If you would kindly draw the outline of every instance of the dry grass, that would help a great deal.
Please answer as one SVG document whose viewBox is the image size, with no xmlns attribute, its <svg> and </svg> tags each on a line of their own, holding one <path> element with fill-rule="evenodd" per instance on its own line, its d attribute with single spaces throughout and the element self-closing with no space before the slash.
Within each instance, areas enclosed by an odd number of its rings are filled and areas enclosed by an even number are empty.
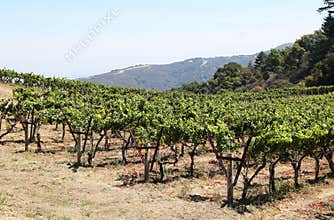
<svg viewBox="0 0 334 220">
<path fill-rule="evenodd" d="M 123 173 L 124 169 L 142 169 L 142 164 L 130 164 L 125 168 L 119 165 L 108 164 L 104 167 L 82 168 L 75 172 L 68 168 L 68 162 L 75 162 L 75 155 L 67 150 L 73 145 L 69 135 L 66 136 L 65 144 L 56 143 L 46 134 L 54 133 L 53 138 L 60 138 L 60 131 L 54 132 L 52 127 L 44 127 L 42 133 L 43 147 L 45 151 L 58 150 L 52 153 L 34 153 L 35 147 L 32 143 L 30 152 L 22 153 L 23 143 L 11 142 L 15 140 L 22 140 L 22 131 L 8 136 L 3 140 L 5 144 L 0 146 L 0 183 L 1 187 L 0 202 L 0 219 L 10 218 L 15 219 L 145 219 L 149 218 L 166 219 L 218 219 L 222 216 L 228 216 L 232 217 L 236 215 L 233 211 L 220 208 L 219 204 L 211 201 L 197 202 L 189 202 L 189 194 L 201 193 L 201 187 L 197 187 L 203 185 L 203 180 L 182 179 L 175 182 L 164 184 L 137 184 L 133 186 L 125 187 L 117 180 L 120 173 Z M 94 165 L 104 162 L 106 158 L 112 158 L 119 156 L 119 152 L 114 151 L 107 153 L 99 153 Z"/>
</svg>

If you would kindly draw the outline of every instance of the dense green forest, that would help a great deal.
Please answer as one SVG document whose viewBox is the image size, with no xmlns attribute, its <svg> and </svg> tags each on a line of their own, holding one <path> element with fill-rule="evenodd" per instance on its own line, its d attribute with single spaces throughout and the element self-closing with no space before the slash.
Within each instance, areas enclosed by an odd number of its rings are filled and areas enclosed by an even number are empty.
<svg viewBox="0 0 334 220">
<path fill-rule="evenodd" d="M 324 0 L 325 6 L 318 9 L 319 13 L 328 13 L 323 22 L 321 29 L 314 32 L 313 34 L 305 35 L 296 41 L 292 46 L 282 50 L 273 49 L 267 54 L 263 52 L 259 53 L 254 63 L 250 63 L 247 68 L 235 63 L 226 64 L 223 68 L 219 68 L 212 79 L 205 83 L 199 83 L 195 82 L 187 84 L 179 89 L 199 93 L 220 93 L 226 90 L 235 91 L 256 91 L 264 89 L 299 85 L 300 86 L 309 86 L 334 85 L 334 20 L 332 8 L 334 7 L 334 1 L 330 0 Z"/>
</svg>

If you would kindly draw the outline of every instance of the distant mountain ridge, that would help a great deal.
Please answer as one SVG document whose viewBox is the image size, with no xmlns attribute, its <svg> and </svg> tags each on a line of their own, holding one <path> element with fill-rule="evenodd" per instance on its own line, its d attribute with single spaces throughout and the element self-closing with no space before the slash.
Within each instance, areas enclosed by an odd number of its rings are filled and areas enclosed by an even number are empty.
<svg viewBox="0 0 334 220">
<path fill-rule="evenodd" d="M 139 65 L 121 69 L 113 70 L 107 73 L 96 75 L 86 78 L 78 79 L 84 81 L 88 81 L 100 84 L 128 87 L 150 89 L 165 90 L 182 86 L 184 84 L 192 82 L 204 82 L 209 80 L 219 68 L 230 62 L 236 62 L 243 66 L 247 66 L 249 63 L 254 61 L 258 53 L 250 55 L 229 56 L 209 58 L 195 58 L 169 64 L 159 65 Z M 283 44 L 275 49 L 283 49 L 293 44 Z"/>
</svg>

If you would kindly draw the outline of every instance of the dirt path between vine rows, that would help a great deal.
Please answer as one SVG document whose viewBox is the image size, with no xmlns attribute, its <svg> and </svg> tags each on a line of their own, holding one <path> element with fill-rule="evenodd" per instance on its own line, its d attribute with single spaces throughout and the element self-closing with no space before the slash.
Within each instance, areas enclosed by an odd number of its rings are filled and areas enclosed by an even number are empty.
<svg viewBox="0 0 334 220">
<path fill-rule="evenodd" d="M 325 184 L 310 187 L 303 189 L 301 193 L 297 194 L 293 193 L 289 195 L 286 199 L 279 201 L 274 202 L 271 206 L 265 206 L 256 211 L 250 215 L 247 215 L 252 219 L 289 219 L 293 220 L 306 219 L 334 219 L 334 191 L 333 180 L 328 180 L 330 181 Z"/>
<path fill-rule="evenodd" d="M 52 154 L 37 154 L 33 152 L 24 153 L 16 152 L 20 150 L 11 144 L 7 144 L 0 147 L 0 219 L 114 219 L 214 219 L 237 218 L 237 214 L 233 211 L 220 208 L 219 204 L 208 202 L 191 202 L 175 197 L 171 197 L 165 194 L 162 186 L 154 184 L 140 184 L 129 187 L 123 187 L 121 182 L 117 180 L 117 171 L 103 168 L 84 168 L 74 172 L 68 168 L 67 162 L 75 160 L 70 153 Z"/>
</svg>

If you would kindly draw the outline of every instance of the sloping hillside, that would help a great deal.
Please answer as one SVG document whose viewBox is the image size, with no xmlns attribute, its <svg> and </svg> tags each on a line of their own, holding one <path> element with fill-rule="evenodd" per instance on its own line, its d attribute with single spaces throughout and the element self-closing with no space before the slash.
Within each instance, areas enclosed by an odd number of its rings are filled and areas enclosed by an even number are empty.
<svg viewBox="0 0 334 220">
<path fill-rule="evenodd" d="M 141 65 L 113 71 L 104 74 L 93 76 L 83 80 L 101 84 L 122 86 L 123 87 L 135 87 L 149 89 L 154 89 L 163 90 L 178 87 L 186 83 L 193 82 L 193 81 L 202 82 L 206 81 L 212 77 L 215 71 L 220 67 L 232 61 L 237 62 L 243 65 L 247 65 L 251 61 L 255 59 L 255 55 L 250 55 L 246 56 L 224 57 L 211 58 L 207 59 L 203 58 L 196 58 L 170 64 L 162 65 Z"/>
<path fill-rule="evenodd" d="M 251 62 L 255 60 L 257 54 L 245 55 L 226 57 L 204 58 L 195 58 L 169 64 L 161 65 L 140 65 L 123 69 L 115 70 L 110 72 L 81 79 L 83 81 L 89 81 L 100 84 L 121 86 L 124 87 L 129 87 L 164 90 L 178 87 L 191 82 L 204 82 L 212 78 L 217 69 L 230 62 L 236 62 L 243 66 L 247 66 Z M 281 49 L 291 45 L 292 44 L 285 44 L 276 48 Z"/>
</svg>

